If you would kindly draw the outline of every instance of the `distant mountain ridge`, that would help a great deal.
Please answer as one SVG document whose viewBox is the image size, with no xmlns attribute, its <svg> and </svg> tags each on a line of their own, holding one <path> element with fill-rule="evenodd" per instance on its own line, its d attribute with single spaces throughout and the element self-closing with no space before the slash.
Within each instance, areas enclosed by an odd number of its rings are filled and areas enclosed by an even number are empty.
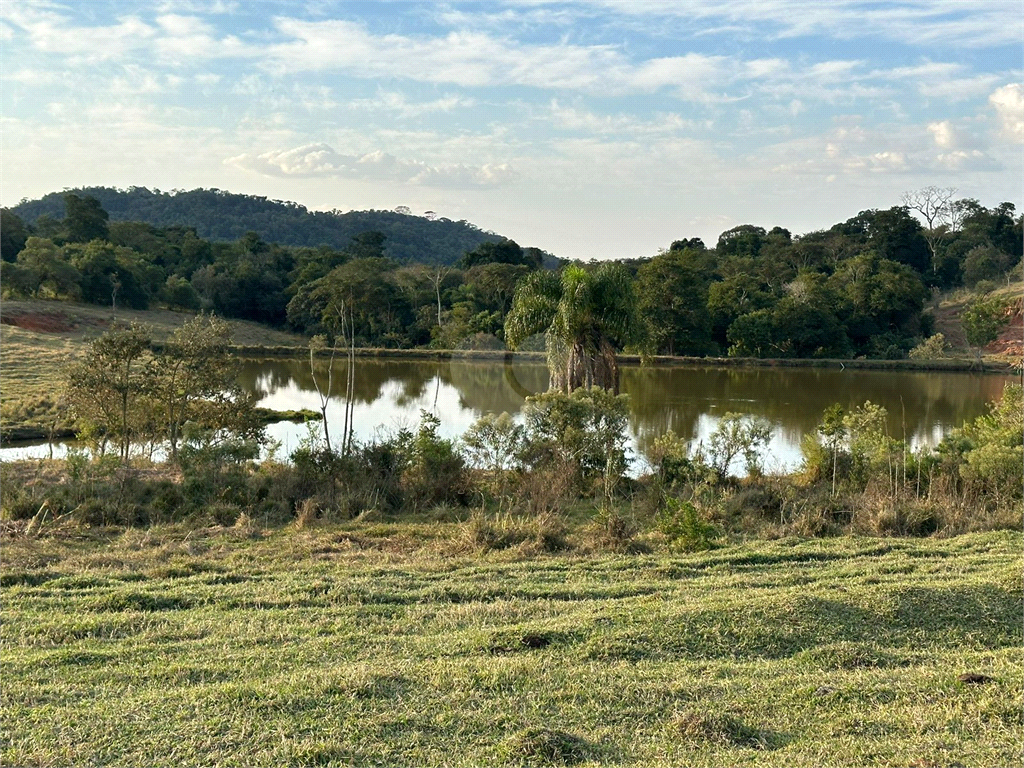
<svg viewBox="0 0 1024 768">
<path fill-rule="evenodd" d="M 10 209 L 29 225 L 44 214 L 57 220 L 64 217 L 64 194 L 70 193 L 95 197 L 114 221 L 141 221 L 159 227 L 181 226 L 194 228 L 201 238 L 233 242 L 252 230 L 267 242 L 296 246 L 330 246 L 339 250 L 349 245 L 352 237 L 362 232 L 377 231 L 386 234 L 385 254 L 396 261 L 442 264 L 453 264 L 465 253 L 485 242 L 496 242 L 505 239 L 495 233 L 483 231 L 469 222 L 439 218 L 433 219 L 395 211 L 311 211 L 300 204 L 212 189 L 166 192 L 139 187 L 124 190 L 107 187 L 86 187 L 47 194 L 38 200 L 24 201 Z"/>
</svg>

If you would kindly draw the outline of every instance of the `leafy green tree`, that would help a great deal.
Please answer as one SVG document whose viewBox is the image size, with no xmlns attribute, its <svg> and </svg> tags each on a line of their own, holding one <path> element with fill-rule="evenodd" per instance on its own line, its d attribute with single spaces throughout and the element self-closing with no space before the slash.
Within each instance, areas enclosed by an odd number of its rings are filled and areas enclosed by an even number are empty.
<svg viewBox="0 0 1024 768">
<path fill-rule="evenodd" d="M 106 240 L 108 236 L 108 225 L 109 215 L 103 208 L 99 200 L 89 195 L 83 197 L 70 193 L 64 196 L 66 241 L 76 243 L 85 243 L 94 240 Z"/>
<path fill-rule="evenodd" d="M 836 494 L 838 460 L 840 448 L 847 435 L 847 428 L 844 421 L 845 412 L 841 404 L 837 403 L 827 408 L 816 431 L 825 438 L 827 447 L 832 460 L 832 497 Z"/>
<path fill-rule="evenodd" d="M 725 414 L 709 438 L 707 451 L 710 464 L 720 479 L 726 476 L 735 457 L 743 456 L 746 470 L 749 475 L 761 475 L 761 453 L 771 439 L 771 425 L 766 419 L 730 412 Z"/>
<path fill-rule="evenodd" d="M 21 218 L 7 208 L 1 208 L 0 213 L 0 260 L 8 262 L 16 261 L 18 253 L 24 248 L 28 237 L 28 232 Z"/>
<path fill-rule="evenodd" d="M 1012 256 L 989 244 L 976 246 L 968 251 L 964 259 L 962 268 L 964 285 L 973 287 L 983 280 L 998 280 L 1011 265 Z"/>
<path fill-rule="evenodd" d="M 597 386 L 618 391 L 618 373 L 615 344 L 645 351 L 648 343 L 647 328 L 637 310 L 637 303 L 631 278 L 622 265 L 607 262 L 591 272 L 576 264 L 565 267 L 561 273 L 533 272 L 520 282 L 505 324 L 506 343 L 516 350 L 529 336 L 545 331 L 551 388 L 565 392 Z"/>
<path fill-rule="evenodd" d="M 712 274 L 707 252 L 687 249 L 667 251 L 642 264 L 638 269 L 635 287 L 639 303 L 638 308 L 650 328 L 648 332 L 653 349 L 667 354 L 702 355 L 716 351 L 711 335 L 711 320 L 707 310 L 709 290 Z"/>
<path fill-rule="evenodd" d="M 1000 297 L 989 297 L 977 299 L 968 304 L 961 313 L 960 320 L 968 343 L 977 349 L 977 354 L 980 360 L 983 347 L 996 340 L 1002 329 L 1009 323 L 1009 317 L 1007 313 L 1007 302 Z"/>
<path fill-rule="evenodd" d="M 70 366 L 66 373 L 69 398 L 77 418 L 104 440 L 113 439 L 119 443 L 119 454 L 123 463 L 127 463 L 132 441 L 142 436 L 149 414 L 143 400 L 152 392 L 152 378 L 149 330 L 137 325 L 126 327 L 115 327 L 94 341 L 82 360 Z"/>
<path fill-rule="evenodd" d="M 81 274 L 73 265 L 68 263 L 63 250 L 50 240 L 30 236 L 17 258 L 17 264 L 23 271 L 20 281 L 32 296 L 39 297 L 47 295 L 57 298 L 78 298 L 81 294 L 80 284 Z"/>
<path fill-rule="evenodd" d="M 187 310 L 198 310 L 201 305 L 200 297 L 190 283 L 185 279 L 177 275 L 170 275 L 160 292 L 160 298 L 171 307 Z"/>
<path fill-rule="evenodd" d="M 730 357 L 771 357 L 782 352 L 781 342 L 777 340 L 773 311 L 766 308 L 742 315 L 734 320 L 727 330 L 727 338 L 729 345 L 728 353 Z"/>
<path fill-rule="evenodd" d="M 721 281 L 712 283 L 708 288 L 707 307 L 712 323 L 714 340 L 724 346 L 728 340 L 728 329 L 738 317 L 772 306 L 774 297 L 767 286 L 753 276 L 746 274 L 738 274 Z"/>
<path fill-rule="evenodd" d="M 571 474 L 581 483 L 592 477 L 601 477 L 605 502 L 610 503 L 616 486 L 629 466 L 626 451 L 628 420 L 628 396 L 615 394 L 599 387 L 574 389 L 570 394 L 559 391 L 552 391 L 528 398 L 524 410 L 526 429 L 526 443 L 523 454 L 527 464 L 534 466 L 556 466 Z"/>
<path fill-rule="evenodd" d="M 748 224 L 735 227 L 722 233 L 717 243 L 716 250 L 720 257 L 735 257 L 739 256 L 753 258 L 757 257 L 766 239 L 767 234 L 763 227 Z"/>
<path fill-rule="evenodd" d="M 199 315 L 177 328 L 154 361 L 150 393 L 159 411 L 162 434 L 169 443 L 172 459 L 176 460 L 184 425 L 192 420 L 204 428 L 216 430 L 239 424 L 238 419 L 249 406 L 235 384 L 237 368 L 227 353 L 231 331 L 226 323 L 212 316 Z"/>
<path fill-rule="evenodd" d="M 105 242 L 94 240 L 84 244 L 70 243 L 64 247 L 65 256 L 80 273 L 81 296 L 84 301 L 95 304 L 128 307 L 134 309 L 146 309 L 149 303 L 150 289 L 156 292 L 163 281 L 163 271 L 147 262 L 138 254 L 129 248 L 117 247 Z M 156 287 L 150 286 L 150 281 L 156 282 Z"/>
<path fill-rule="evenodd" d="M 542 262 L 542 253 L 536 249 L 523 250 L 515 241 L 506 239 L 499 242 L 484 242 L 465 254 L 459 262 L 461 268 L 466 269 L 483 264 L 496 263 L 522 265 L 532 270 L 540 269 Z"/>
</svg>

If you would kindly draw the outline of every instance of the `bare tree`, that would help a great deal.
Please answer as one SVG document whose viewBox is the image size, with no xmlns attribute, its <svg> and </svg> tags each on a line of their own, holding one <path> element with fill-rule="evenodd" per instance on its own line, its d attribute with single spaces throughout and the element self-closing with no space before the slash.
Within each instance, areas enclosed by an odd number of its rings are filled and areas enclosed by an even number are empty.
<svg viewBox="0 0 1024 768">
<path fill-rule="evenodd" d="M 904 207 L 919 214 L 926 224 L 924 235 L 934 264 L 938 247 L 947 236 L 958 231 L 964 217 L 965 212 L 961 202 L 954 199 L 958 189 L 951 187 L 928 186 L 921 189 L 904 193 L 901 197 L 901 202 Z"/>
<path fill-rule="evenodd" d="M 430 276 L 429 279 L 435 289 L 437 301 L 437 310 L 438 326 L 442 327 L 442 307 L 440 287 L 445 279 L 452 271 L 452 267 L 443 267 L 439 265 L 437 268 L 436 273 Z"/>
</svg>

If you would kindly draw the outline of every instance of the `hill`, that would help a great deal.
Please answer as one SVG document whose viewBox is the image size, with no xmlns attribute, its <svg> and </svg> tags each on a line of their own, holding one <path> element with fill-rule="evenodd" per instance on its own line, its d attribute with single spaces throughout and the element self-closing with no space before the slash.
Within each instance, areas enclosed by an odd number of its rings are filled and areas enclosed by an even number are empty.
<svg viewBox="0 0 1024 768">
<path fill-rule="evenodd" d="M 385 255 L 400 262 L 451 264 L 484 242 L 499 242 L 503 237 L 484 231 L 465 221 L 452 221 L 443 217 L 434 219 L 392 211 L 311 211 L 299 204 L 212 189 L 165 192 L 137 186 L 126 190 L 106 187 L 86 187 L 47 194 L 38 200 L 24 201 L 11 209 L 26 223 L 34 223 L 41 215 L 60 220 L 64 217 L 63 195 L 68 192 L 95 197 L 109 214 L 112 221 L 140 221 L 159 227 L 179 226 L 192 227 L 200 237 L 217 241 L 235 241 L 248 232 L 256 232 L 264 241 L 284 245 L 317 247 L 323 244 L 341 250 L 349 245 L 353 236 L 366 231 L 378 231 L 386 234 Z"/>
</svg>

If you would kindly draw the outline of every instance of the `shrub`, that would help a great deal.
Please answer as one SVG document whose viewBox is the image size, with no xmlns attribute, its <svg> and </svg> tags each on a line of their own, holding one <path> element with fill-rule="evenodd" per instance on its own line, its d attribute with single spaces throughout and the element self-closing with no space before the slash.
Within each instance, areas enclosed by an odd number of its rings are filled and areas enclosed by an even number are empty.
<svg viewBox="0 0 1024 768">
<path fill-rule="evenodd" d="M 441 421 L 433 415 L 421 410 L 421 423 L 418 431 L 409 446 L 409 461 L 402 478 L 402 483 L 408 503 L 417 511 L 440 505 L 466 505 L 470 492 L 470 483 L 463 456 L 456 450 L 454 441 L 439 437 L 437 433 Z"/>
<path fill-rule="evenodd" d="M 747 475 L 761 475 L 761 461 L 760 454 L 771 438 L 771 424 L 763 418 L 747 416 L 730 412 L 725 414 L 708 440 L 708 460 L 720 479 L 726 477 L 733 459 L 738 456 L 743 456 Z"/>
<path fill-rule="evenodd" d="M 692 503 L 679 501 L 669 497 L 657 518 L 657 527 L 668 539 L 670 550 L 690 552 L 712 549 L 716 546 L 715 541 L 719 535 L 718 530 L 711 524 L 702 520 L 698 511 Z"/>
<path fill-rule="evenodd" d="M 628 397 L 595 387 L 577 389 L 570 394 L 554 391 L 528 398 L 525 407 L 526 429 L 525 462 L 529 467 L 552 466 L 574 470 L 575 478 L 582 488 L 588 479 L 601 478 L 606 502 L 610 502 L 615 488 L 629 466 L 626 451 L 628 416 Z"/>
<path fill-rule="evenodd" d="M 919 360 L 931 360 L 940 359 L 948 357 L 948 351 L 944 335 L 941 333 L 937 333 L 924 340 L 912 349 L 909 354 L 910 359 Z"/>
</svg>

